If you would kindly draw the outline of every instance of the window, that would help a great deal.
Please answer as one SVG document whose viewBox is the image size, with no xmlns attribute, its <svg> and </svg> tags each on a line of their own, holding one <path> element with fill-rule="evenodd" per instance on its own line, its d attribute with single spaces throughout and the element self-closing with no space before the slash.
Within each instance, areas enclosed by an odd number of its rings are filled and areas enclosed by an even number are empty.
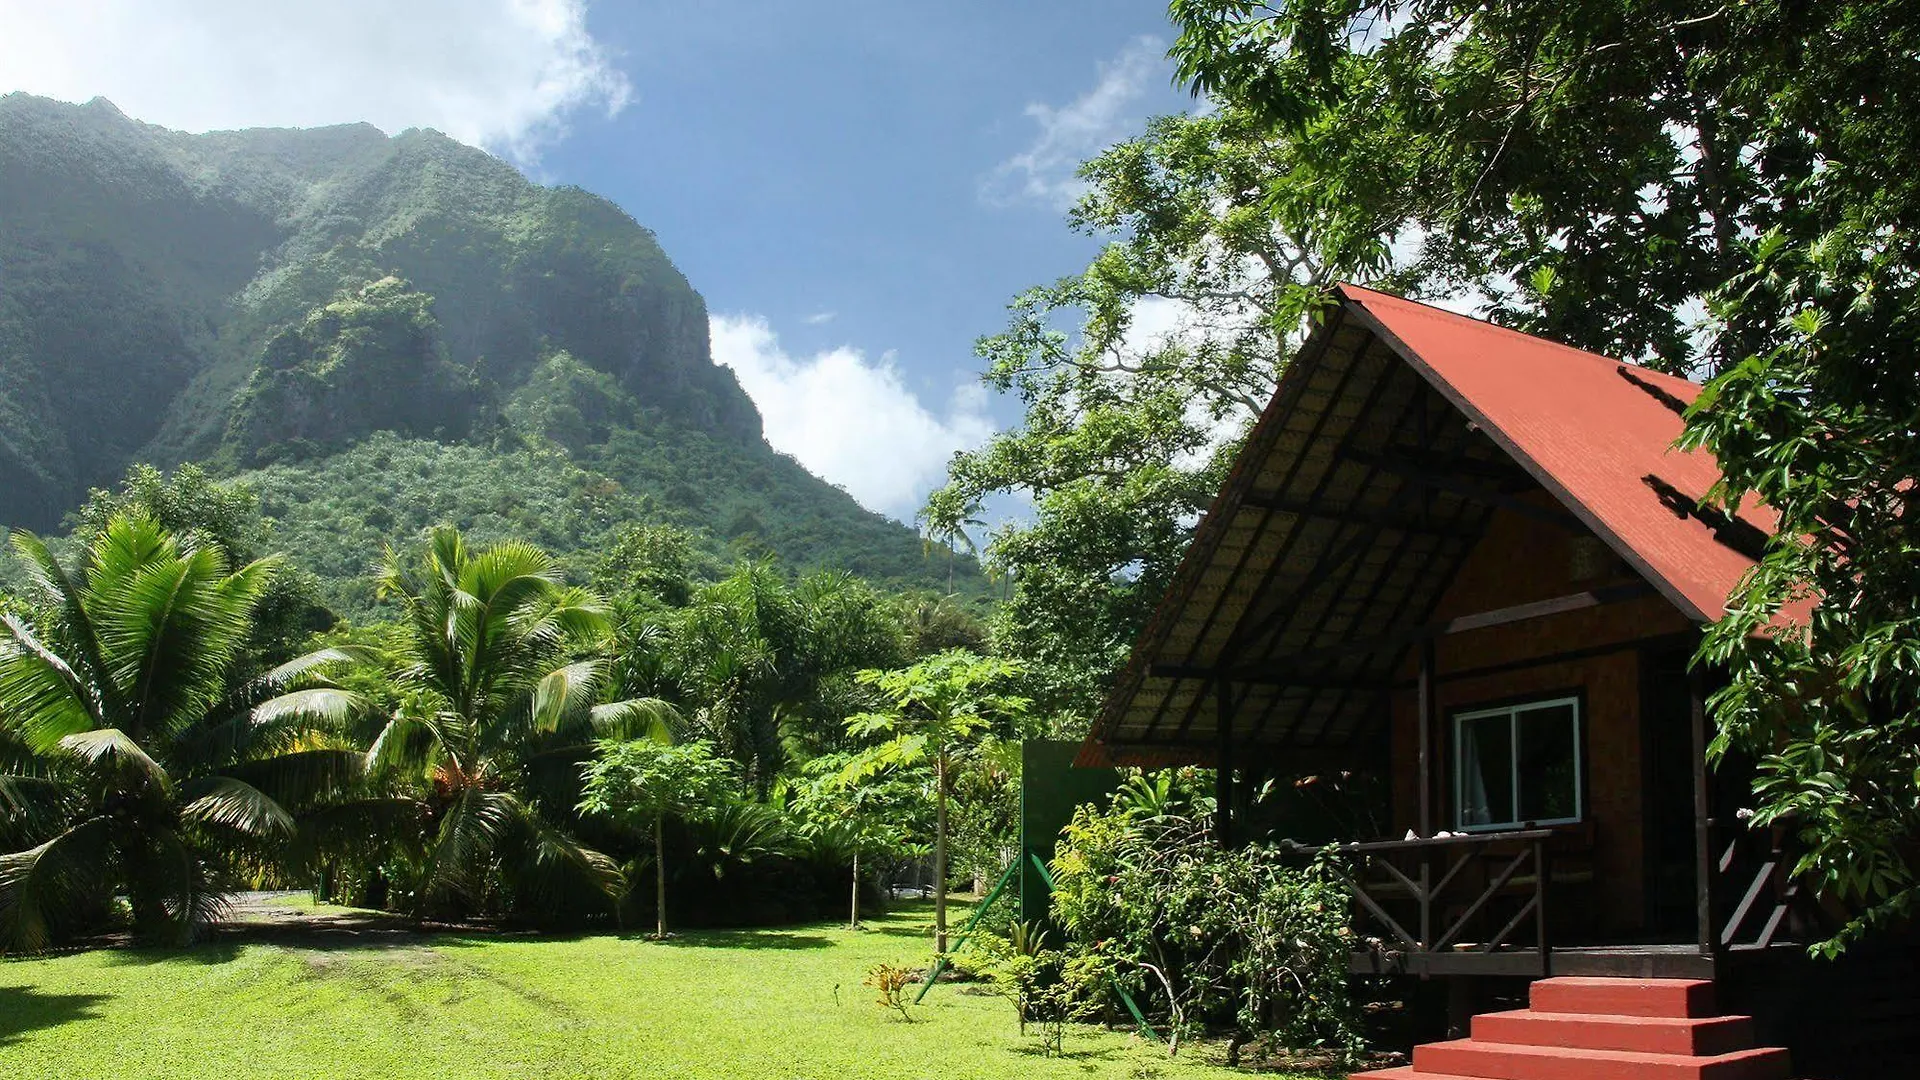
<svg viewBox="0 0 1920 1080">
<path fill-rule="evenodd" d="M 1578 698 L 1561 698 L 1460 713 L 1454 715 L 1455 787 L 1455 827 L 1470 830 L 1577 822 L 1582 816 L 1580 719 Z"/>
</svg>

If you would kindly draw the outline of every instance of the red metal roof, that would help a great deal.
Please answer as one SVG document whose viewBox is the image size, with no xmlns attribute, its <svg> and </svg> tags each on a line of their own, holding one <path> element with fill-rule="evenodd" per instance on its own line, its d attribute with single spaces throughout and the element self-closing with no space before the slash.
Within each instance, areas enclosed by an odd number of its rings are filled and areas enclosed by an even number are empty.
<svg viewBox="0 0 1920 1080">
<path fill-rule="evenodd" d="M 1740 578 L 1753 564 L 1754 539 L 1772 535 L 1778 515 L 1750 499 L 1731 524 L 1693 511 L 1691 506 L 1721 477 L 1711 453 L 1673 449 L 1684 424 L 1678 408 L 1693 401 L 1701 388 L 1689 381 L 1364 288 L 1342 284 L 1340 293 L 1398 353 L 1691 618 L 1716 622 Z"/>
</svg>

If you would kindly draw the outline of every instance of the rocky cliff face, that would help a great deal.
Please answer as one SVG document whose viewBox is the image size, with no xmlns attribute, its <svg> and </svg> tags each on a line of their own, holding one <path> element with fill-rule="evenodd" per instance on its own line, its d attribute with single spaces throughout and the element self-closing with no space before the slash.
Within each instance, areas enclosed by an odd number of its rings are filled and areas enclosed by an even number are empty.
<svg viewBox="0 0 1920 1080">
<path fill-rule="evenodd" d="M 80 107 L 12 94 L 0 100 L 0 468 L 12 480 L 0 488 L 0 521 L 46 527 L 93 486 L 111 481 L 133 460 L 177 461 L 226 455 L 239 465 L 294 456 L 380 429 L 456 440 L 477 429 L 547 358 L 561 351 L 614 378 L 638 403 L 719 439 L 758 442 L 760 417 L 730 372 L 710 360 L 704 304 L 647 231 L 615 205 L 581 190 L 535 186 L 503 162 L 432 132 L 412 131 L 390 138 L 368 126 L 187 135 L 133 122 L 101 99 Z M 329 308 L 364 300 L 367 290 L 390 278 L 423 299 L 431 325 L 421 339 L 385 338 L 363 326 L 354 340 L 301 346 L 333 356 L 327 374 L 316 374 L 317 354 L 288 360 L 301 335 L 325 334 Z"/>
</svg>

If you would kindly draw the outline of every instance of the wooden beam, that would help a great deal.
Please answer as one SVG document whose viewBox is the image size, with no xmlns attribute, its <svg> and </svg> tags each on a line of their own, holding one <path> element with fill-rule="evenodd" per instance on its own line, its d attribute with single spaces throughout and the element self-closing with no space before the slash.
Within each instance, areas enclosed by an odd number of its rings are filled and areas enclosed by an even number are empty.
<svg viewBox="0 0 1920 1080">
<path fill-rule="evenodd" d="M 1395 513 L 1385 508 L 1345 507 L 1326 506 L 1312 501 L 1254 494 L 1242 499 L 1242 509 L 1257 509 L 1305 517 L 1314 517 L 1346 523 L 1369 525 L 1379 529 L 1431 535 L 1456 539 L 1476 539 L 1480 531 L 1456 527 Z"/>
<path fill-rule="evenodd" d="M 1320 670 L 1327 661 L 1392 650 L 1454 634 L 1509 625 L 1565 613 L 1637 599 L 1656 594 L 1652 586 L 1635 582 L 1470 614 L 1420 626 L 1378 638 L 1353 641 L 1273 658 L 1260 666 L 1218 672 L 1224 678 L 1285 686 L 1292 677 L 1313 678 L 1310 672 Z"/>
<path fill-rule="evenodd" d="M 1219 668 L 1198 665 L 1154 664 L 1149 669 L 1149 676 L 1159 678 L 1211 681 L 1222 677 L 1246 685 L 1296 687 L 1304 689 L 1341 691 L 1346 690 L 1363 691 L 1385 689 L 1386 685 L 1378 681 L 1340 680 L 1306 676 L 1290 677 L 1279 676 L 1259 677 L 1252 673 L 1223 670 Z"/>
<path fill-rule="evenodd" d="M 1458 473 L 1473 471 L 1489 476 L 1498 475 L 1493 468 L 1469 470 L 1459 461 L 1439 465 L 1400 458 L 1395 455 L 1372 455 L 1350 450 L 1346 455 L 1351 460 L 1397 475 L 1408 482 L 1452 494 L 1462 499 L 1502 508 L 1518 515 L 1550 524 L 1580 534 L 1589 531 L 1576 516 L 1562 509 L 1542 506 L 1495 487 L 1462 478 Z M 1517 469 L 1500 469 L 1517 477 L 1526 478 L 1525 473 Z"/>
</svg>

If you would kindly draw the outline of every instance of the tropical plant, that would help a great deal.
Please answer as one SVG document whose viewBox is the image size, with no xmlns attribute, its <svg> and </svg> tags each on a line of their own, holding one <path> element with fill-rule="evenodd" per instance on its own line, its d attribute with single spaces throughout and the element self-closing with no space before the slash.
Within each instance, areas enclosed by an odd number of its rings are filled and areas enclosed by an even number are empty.
<svg viewBox="0 0 1920 1080">
<path fill-rule="evenodd" d="M 603 741 L 595 758 L 584 767 L 580 813 L 607 818 L 633 831 L 651 834 L 654 855 L 656 938 L 667 937 L 667 867 L 664 826 L 668 817 L 692 817 L 710 811 L 724 800 L 732 781 L 724 762 L 713 754 L 710 744 L 699 740 L 676 745 L 656 740 Z"/>
<path fill-rule="evenodd" d="M 957 764 L 973 755 L 997 725 L 1009 728 L 1025 718 L 1030 702 L 1025 698 L 1001 692 L 999 688 L 1020 670 L 1016 663 L 952 649 L 897 671 L 866 670 L 860 674 L 861 681 L 877 688 L 888 701 L 885 711 L 860 714 L 846 719 L 849 732 L 864 738 L 881 737 L 885 740 L 859 754 L 843 771 L 850 784 L 887 770 L 931 764 L 934 808 L 935 951 L 947 953 L 946 889 L 949 801 Z"/>
<path fill-rule="evenodd" d="M 582 765 L 598 740 L 662 737 L 678 716 L 670 705 L 653 697 L 601 702 L 608 664 L 600 653 L 609 627 L 608 608 L 595 594 L 565 584 L 556 561 L 532 545 L 508 540 L 474 552 L 455 528 L 433 529 L 420 555 L 410 562 L 390 550 L 381 575 L 381 590 L 401 606 L 405 631 L 398 649 L 405 666 L 394 676 L 402 692 L 401 706 L 381 729 L 366 754 L 373 775 L 398 779 L 411 789 L 388 801 L 404 812 L 424 811 L 428 826 L 416 905 L 481 906 L 493 886 L 506 884 L 529 902 L 584 883 L 608 898 L 620 893 L 620 873 L 610 858 L 582 844 L 569 830 Z"/>
<path fill-rule="evenodd" d="M 1223 851 L 1210 833 L 1211 817 L 1138 813 L 1136 794 L 1120 794 L 1108 812 L 1082 807 L 1064 832 L 1053 863 L 1053 915 L 1065 933 L 1068 957 L 1098 956 L 1115 976 L 1165 1006 L 1170 1023 L 1170 1049 L 1177 1050 L 1181 1039 L 1213 1024 L 1230 1030 L 1228 1061 L 1235 1064 L 1246 1043 L 1269 1038 L 1291 1048 L 1322 1047 L 1351 1056 L 1365 1043 L 1347 981 L 1351 949 L 1348 893 L 1330 869 L 1318 864 L 1300 866 L 1275 848 L 1258 845 Z"/>
<path fill-rule="evenodd" d="M 356 695 L 318 682 L 324 668 L 350 658 L 347 650 L 325 648 L 240 680 L 233 668 L 253 629 L 252 616 L 277 566 L 271 558 L 232 569 L 218 545 L 173 536 L 143 514 L 107 518 L 71 575 L 31 533 L 15 533 L 12 546 L 31 573 L 39 606 L 0 615 L 0 831 L 24 849 L 0 857 L 0 949 L 35 949 L 108 909 L 117 891 L 127 896 L 137 939 L 184 942 L 218 913 L 242 865 L 267 866 L 303 811 L 355 781 L 362 756 L 343 734 L 360 701 Z"/>
<path fill-rule="evenodd" d="M 914 838 L 926 835 L 926 822 L 918 811 L 924 808 L 923 787 L 913 770 L 891 770 L 881 775 L 848 775 L 847 768 L 854 758 L 852 754 L 836 754 L 810 760 L 776 792 L 791 817 L 797 821 L 800 837 L 815 853 L 846 862 L 850 879 L 849 929 L 858 929 L 863 856 L 870 860 L 900 853 Z"/>
</svg>

